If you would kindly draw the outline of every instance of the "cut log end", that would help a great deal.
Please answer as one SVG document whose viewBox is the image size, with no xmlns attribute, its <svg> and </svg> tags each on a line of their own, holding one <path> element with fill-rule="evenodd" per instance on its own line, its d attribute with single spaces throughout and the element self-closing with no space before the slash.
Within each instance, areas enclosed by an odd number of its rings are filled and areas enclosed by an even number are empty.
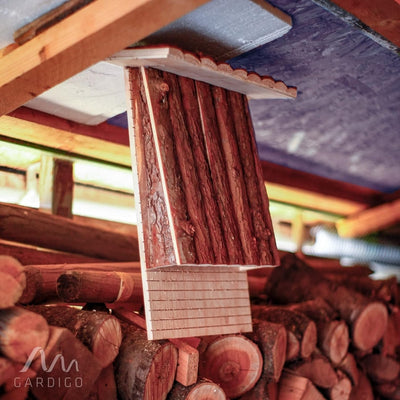
<svg viewBox="0 0 400 400">
<path fill-rule="evenodd" d="M 338 382 L 330 389 L 329 390 L 329 396 L 330 400 L 348 400 L 350 397 L 352 389 L 352 385 L 350 379 L 344 374 L 338 373 Z"/>
<path fill-rule="evenodd" d="M 253 388 L 260 377 L 262 372 L 263 361 L 261 352 L 256 344 L 243 336 L 238 335 L 218 338 L 209 345 L 202 357 L 200 365 L 200 375 L 207 378 L 220 385 L 229 398 L 236 398 Z"/>
<path fill-rule="evenodd" d="M 221 388 L 221 387 L 214 383 L 205 379 L 201 379 L 200 381 L 188 387 L 186 387 L 180 384 L 176 383 L 171 391 L 168 396 L 167 400 L 227 400 L 226 394 Z"/>
<path fill-rule="evenodd" d="M 6 310 L 2 310 L 0 314 L 0 347 L 3 354 L 14 361 L 25 363 L 33 349 L 37 347 L 41 349 L 45 347 L 49 337 L 49 327 L 45 319 L 41 316 L 35 313 L 24 310 L 17 307 L 13 307 Z"/>
<path fill-rule="evenodd" d="M 104 320 L 95 335 L 93 339 L 92 346 L 92 352 L 101 363 L 102 361 L 102 366 L 105 367 L 109 364 L 115 359 L 118 354 L 122 338 L 121 326 L 116 318 L 109 318 Z M 107 340 L 107 338 L 111 338 L 113 340 Z"/>
<path fill-rule="evenodd" d="M 377 302 L 372 302 L 365 306 L 365 307 L 358 316 L 355 321 L 352 328 L 352 335 L 353 343 L 359 350 L 369 350 L 375 346 L 383 336 L 386 330 L 388 319 L 388 314 L 386 306 L 384 304 Z"/>
<path fill-rule="evenodd" d="M 347 324 L 343 321 L 331 321 L 329 324 L 326 332 L 324 332 L 324 337 L 322 342 L 321 347 L 326 356 L 335 364 L 340 363 L 346 355 L 348 350 L 349 342 L 349 333 Z"/>
<path fill-rule="evenodd" d="M 12 276 L 4 272 L 0 272 L 0 309 L 3 309 L 11 307 L 17 303 L 22 294 L 24 289 L 16 279 Z"/>
<path fill-rule="evenodd" d="M 174 381 L 178 359 L 178 355 L 175 346 L 171 343 L 165 343 L 160 349 L 153 359 L 146 381 L 145 390 L 145 395 L 143 400 L 155 400 L 154 394 L 156 394 L 158 399 L 165 399 L 172 387 Z"/>
<path fill-rule="evenodd" d="M 301 344 L 300 353 L 302 357 L 307 358 L 311 355 L 314 350 L 315 350 L 317 342 L 317 329 L 315 323 L 311 321 L 311 322 L 307 327 L 304 332 L 303 337 Z"/>
</svg>

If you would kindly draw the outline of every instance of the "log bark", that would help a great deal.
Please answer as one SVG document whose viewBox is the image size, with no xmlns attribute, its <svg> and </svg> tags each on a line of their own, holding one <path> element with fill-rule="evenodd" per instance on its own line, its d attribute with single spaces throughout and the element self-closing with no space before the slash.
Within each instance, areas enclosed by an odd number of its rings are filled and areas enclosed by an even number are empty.
<svg viewBox="0 0 400 400">
<path fill-rule="evenodd" d="M 254 318 L 260 319 L 275 323 L 281 324 L 296 337 L 300 344 L 300 356 L 305 358 L 309 357 L 316 348 L 317 338 L 317 331 L 315 323 L 304 315 L 300 313 L 281 307 L 253 306 L 252 310 Z"/>
<path fill-rule="evenodd" d="M 279 400 L 324 400 L 324 396 L 316 389 L 309 379 L 299 376 L 293 374 L 288 372 L 284 372 L 281 379 L 279 383 Z"/>
<path fill-rule="evenodd" d="M 199 185 L 199 189 L 204 199 L 204 203 L 209 206 L 204 208 L 209 229 L 209 233 L 216 264 L 228 264 L 229 262 L 227 249 L 223 232 L 221 218 L 215 194 L 215 191 L 211 177 L 211 173 L 207 158 L 207 150 L 205 144 L 202 128 L 195 81 L 184 77 L 179 77 L 183 106 L 191 142 L 194 159 L 198 173 Z"/>
<path fill-rule="evenodd" d="M 119 261 L 135 261 L 139 260 L 139 255 L 137 238 L 124 235 L 104 229 L 96 229 L 86 224 L 75 222 L 62 217 L 48 214 L 30 208 L 0 203 L 0 238 L 4 239 L 67 252 L 80 254 L 95 258 Z"/>
<path fill-rule="evenodd" d="M 24 363 L 32 352 L 36 347 L 44 348 L 47 342 L 49 335 L 49 328 L 45 319 L 39 315 L 17 307 L 13 307 L 4 310 L 0 310 L 0 352 L 11 360 Z"/>
<path fill-rule="evenodd" d="M 388 382 L 392 381 L 396 379 L 400 372 L 400 363 L 394 359 L 389 357 L 384 356 L 381 354 L 371 354 L 363 358 L 360 362 L 369 378 L 374 381 L 379 382 Z"/>
<path fill-rule="evenodd" d="M 70 331 L 64 328 L 54 327 L 50 327 L 50 335 L 49 340 L 44 349 L 41 349 L 36 353 L 41 356 L 32 363 L 32 369 L 36 371 L 37 375 L 32 384 L 32 392 L 37 400 L 49 400 L 58 399 L 73 400 L 86 398 L 97 379 L 102 369 L 96 359 L 86 347 L 77 339 L 73 335 Z"/>
<path fill-rule="evenodd" d="M 339 363 L 347 353 L 349 344 L 349 335 L 348 328 L 345 322 L 334 320 L 338 316 L 334 309 L 321 298 L 316 298 L 316 299 L 289 305 L 288 308 L 295 311 L 301 312 L 316 323 L 318 339 L 318 346 L 327 357 L 335 364 Z"/>
<path fill-rule="evenodd" d="M 221 387 L 214 383 L 206 379 L 202 379 L 196 383 L 187 387 L 180 384 L 176 382 L 171 390 L 168 395 L 167 400 L 228 400 L 224 392 Z"/>
<path fill-rule="evenodd" d="M 160 342 L 147 340 L 145 331 L 132 325 L 127 325 L 123 324 L 123 339 L 118 356 L 114 363 L 116 380 L 119 397 L 123 400 L 133 400 L 140 399 L 149 400 L 156 399 L 165 400 L 172 387 L 176 371 L 178 356 L 176 348 L 169 342 Z"/>
<path fill-rule="evenodd" d="M 115 317 L 103 312 L 85 311 L 65 306 L 29 306 L 26 308 L 44 317 L 50 325 L 66 328 L 86 346 L 90 349 L 100 365 L 104 368 L 112 363 L 117 356 L 122 339 L 121 327 L 119 322 Z"/>
<path fill-rule="evenodd" d="M 336 373 L 332 366 L 327 358 L 321 355 L 314 355 L 309 359 L 305 360 L 295 363 L 287 365 L 287 368 L 295 374 L 309 379 L 315 386 L 328 389 L 333 387 L 334 385 L 338 383 L 338 378 Z"/>
<path fill-rule="evenodd" d="M 181 339 L 170 339 L 170 342 L 174 344 L 178 351 L 178 364 L 175 379 L 176 381 L 184 386 L 190 386 L 196 383 L 198 378 L 199 353 L 197 349 Z M 117 307 L 112 309 L 115 316 L 121 320 L 128 323 L 132 323 L 144 330 L 146 330 L 146 322 L 143 317 L 131 311 Z"/>
<path fill-rule="evenodd" d="M 222 227 L 230 264 L 244 264 L 244 258 L 239 233 L 239 229 L 232 204 L 232 200 L 225 161 L 221 150 L 222 146 L 217 119 L 213 102 L 210 85 L 196 80 L 196 89 L 198 94 L 198 98 L 200 114 L 208 160 L 209 165 L 212 166 L 211 173 L 211 178 L 214 183 L 215 194 L 221 219 Z"/>
<path fill-rule="evenodd" d="M 194 239 L 195 228 L 189 216 L 188 207 L 183 187 L 184 184 L 177 156 L 177 149 L 175 144 L 174 129 L 169 112 L 170 105 L 169 98 L 170 87 L 165 81 L 162 72 L 151 68 L 147 68 L 144 73 L 144 78 L 146 87 L 150 101 L 151 113 L 154 123 L 153 127 L 156 146 L 159 150 L 161 174 L 163 183 L 165 185 L 167 198 L 170 211 L 172 239 L 175 244 L 177 251 L 176 255 L 178 264 L 193 263 L 198 263 L 198 257 L 196 250 Z"/>
<path fill-rule="evenodd" d="M 369 380 L 365 374 L 363 372 L 359 371 L 359 381 L 357 385 L 353 387 L 350 396 L 349 400 L 374 400 L 374 396 L 371 384 Z"/>
<path fill-rule="evenodd" d="M 252 341 L 241 335 L 226 335 L 228 336 L 217 337 L 209 343 L 205 351 L 200 353 L 199 375 L 211 380 L 220 385 L 229 398 L 234 398 L 239 397 L 253 388 L 256 384 L 262 373 L 263 364 L 262 355 L 257 345 Z"/>
<path fill-rule="evenodd" d="M 327 397 L 332 400 L 348 400 L 350 397 L 352 389 L 351 381 L 350 380 L 345 374 L 340 371 L 338 371 L 338 381 L 334 386 L 327 390 Z"/>
<path fill-rule="evenodd" d="M 76 272 L 78 271 L 70 271 L 59 276 L 57 280 L 57 293 L 59 298 L 66 302 L 72 302 L 79 303 L 83 302 L 94 303 L 130 303 L 136 305 L 138 310 L 143 304 L 143 295 L 142 282 L 140 273 L 108 272 L 86 271 Z"/>
<path fill-rule="evenodd" d="M 176 255 L 173 247 L 171 227 L 167 212 L 166 200 L 162 185 L 161 172 L 158 164 L 154 139 L 150 117 L 149 105 L 145 91 L 143 75 L 138 68 L 129 68 L 129 84 L 133 116 L 134 132 L 131 138 L 135 144 L 134 152 L 136 161 L 134 165 L 136 169 L 139 190 L 136 194 L 140 208 L 140 218 L 143 247 L 141 258 L 144 259 L 145 265 L 149 268 L 177 263 Z"/>
<path fill-rule="evenodd" d="M 343 359 L 337 366 L 340 370 L 344 372 L 349 377 L 352 382 L 353 386 L 357 386 L 359 382 L 359 371 L 357 365 L 357 363 L 352 353 L 348 353 Z"/>
<path fill-rule="evenodd" d="M 253 322 L 253 332 L 246 335 L 246 336 L 258 345 L 263 356 L 263 370 L 262 377 L 267 382 L 276 382 L 279 380 L 286 358 L 287 335 L 286 330 L 283 325 L 273 323 L 265 321 L 255 320 Z"/>
<path fill-rule="evenodd" d="M 270 277 L 267 290 L 270 297 L 275 301 L 279 303 L 293 303 L 320 297 L 327 301 L 331 306 L 339 312 L 341 318 L 347 322 L 351 327 L 352 342 L 358 348 L 362 350 L 368 350 L 375 346 L 382 337 L 385 331 L 387 323 L 388 315 L 385 305 L 379 302 L 371 301 L 362 295 L 327 279 L 293 255 L 284 257 L 281 266 L 274 269 Z"/>
<path fill-rule="evenodd" d="M 117 390 L 115 381 L 114 370 L 113 365 L 109 365 L 109 366 L 103 369 L 100 374 L 91 390 L 91 391 L 87 400 L 117 400 Z"/>
<path fill-rule="evenodd" d="M 231 206 L 234 209 L 235 217 L 239 230 L 239 235 L 244 256 L 244 264 L 249 265 L 259 265 L 260 261 L 257 246 L 257 242 L 252 221 L 246 184 L 237 141 L 235 127 L 232 115 L 232 109 L 229 103 L 229 91 L 218 87 L 212 87 L 212 92 L 219 130 L 221 139 L 221 143 L 225 161 L 226 171 L 228 178 L 232 200 Z M 242 113 L 238 109 L 236 113 Z"/>
</svg>

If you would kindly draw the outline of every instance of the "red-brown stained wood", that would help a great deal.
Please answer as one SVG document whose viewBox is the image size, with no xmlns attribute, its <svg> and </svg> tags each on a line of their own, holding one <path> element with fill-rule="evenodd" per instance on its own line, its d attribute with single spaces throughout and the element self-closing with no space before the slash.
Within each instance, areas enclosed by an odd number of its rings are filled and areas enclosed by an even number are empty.
<svg viewBox="0 0 400 400">
<path fill-rule="evenodd" d="M 90 349 L 100 365 L 104 368 L 112 363 L 116 357 L 118 353 L 122 338 L 120 323 L 116 318 L 104 312 L 85 311 L 65 306 L 29 306 L 28 309 L 33 312 L 37 313 L 44 317 L 50 325 L 66 328 L 86 346 Z"/>
<path fill-rule="evenodd" d="M 222 229 L 222 224 L 219 210 L 211 177 L 210 165 L 208 163 L 200 113 L 195 82 L 191 79 L 178 76 L 182 99 L 182 104 L 193 152 L 194 165 L 196 165 L 199 187 L 195 189 L 201 191 L 204 204 L 200 207 L 204 208 L 208 226 L 208 232 L 215 259 L 215 263 L 220 264 L 228 264 L 228 254 Z"/>
<path fill-rule="evenodd" d="M 52 212 L 53 214 L 68 218 L 72 218 L 73 186 L 74 188 L 73 169 L 73 163 L 67 160 L 55 159 L 53 169 L 53 183 Z"/>
<path fill-rule="evenodd" d="M 136 274 L 140 273 L 140 266 L 138 262 L 126 263 L 117 263 L 107 262 L 105 263 L 77 263 L 30 265 L 24 266 L 24 271 L 26 278 L 26 287 L 22 295 L 18 301 L 23 304 L 38 303 L 53 301 L 59 299 L 57 293 L 57 279 L 63 274 L 70 271 L 81 272 L 86 271 L 108 273 L 119 272 L 123 272 Z"/>
<path fill-rule="evenodd" d="M 116 386 L 114 373 L 114 369 L 113 365 L 109 365 L 109 366 L 103 369 L 100 374 L 92 388 L 87 400 L 117 400 L 117 390 Z"/>
<path fill-rule="evenodd" d="M 18 307 L 13 307 L 4 310 L 0 310 L 0 350 L 1 354 L 14 361 L 24 363 L 28 358 L 33 349 L 37 347 L 43 348 L 46 344 L 49 336 L 49 328 L 45 319 L 41 316 L 37 314 Z"/>
<path fill-rule="evenodd" d="M 258 345 L 261 351 L 264 360 L 262 378 L 267 382 L 276 382 L 279 380 L 286 358 L 287 336 L 286 330 L 283 325 L 273 323 L 259 320 L 253 320 L 253 332 L 246 335 L 246 336 Z"/>
<path fill-rule="evenodd" d="M 394 359 L 390 357 L 383 356 L 382 354 L 370 354 L 363 358 L 360 362 L 369 378 L 374 381 L 379 382 L 389 382 L 395 380 L 398 376 L 400 372 L 400 363 Z"/>
<path fill-rule="evenodd" d="M 47 344 L 35 353 L 40 356 L 32 363 L 32 369 L 38 373 L 32 384 L 32 392 L 35 398 L 41 400 L 52 400 L 57 399 L 74 400 L 84 398 L 88 396 L 102 369 L 100 365 L 90 351 L 67 329 L 50 326 L 50 336 Z"/>
<path fill-rule="evenodd" d="M 253 389 L 252 389 L 239 398 L 241 400 L 278 400 L 278 384 L 275 382 L 268 382 L 268 380 L 262 377 L 261 377 Z"/>
<path fill-rule="evenodd" d="M 141 234 L 142 232 L 145 251 L 141 256 L 145 258 L 145 264 L 148 268 L 176 263 L 176 257 L 173 249 L 171 232 L 166 207 L 166 202 L 161 181 L 160 172 L 158 165 L 147 100 L 142 75 L 138 68 L 129 68 L 129 85 L 133 116 L 135 148 L 130 151 L 135 152 L 135 165 L 137 169 L 138 183 L 140 190 L 136 197 L 140 197 Z"/>
<path fill-rule="evenodd" d="M 167 400 L 228 400 L 224 392 L 220 386 L 206 379 L 201 379 L 196 383 L 186 387 L 176 382 L 171 390 L 168 395 Z"/>
<path fill-rule="evenodd" d="M 10 307 L 17 303 L 17 302 L 21 296 L 26 285 L 26 278 L 21 265 L 19 261 L 12 257 L 7 255 L 0 255 L 0 309 L 4 309 Z"/>
<path fill-rule="evenodd" d="M 352 389 L 352 385 L 350 380 L 345 374 L 340 371 L 337 372 L 338 381 L 337 383 L 326 391 L 328 399 L 333 400 L 348 400 L 350 397 Z"/>
<path fill-rule="evenodd" d="M 347 325 L 344 321 L 334 320 L 338 316 L 335 310 L 321 298 L 317 298 L 315 299 L 299 303 L 295 303 L 288 306 L 289 309 L 300 312 L 304 314 L 315 322 L 316 324 L 318 336 L 318 345 L 322 352 L 335 364 L 339 363 L 346 354 L 349 346 L 349 334 Z"/>
<path fill-rule="evenodd" d="M 239 234 L 244 255 L 244 263 L 247 265 L 259 265 L 260 263 L 255 235 L 250 210 L 246 184 L 237 142 L 235 128 L 232 118 L 232 109 L 228 99 L 228 91 L 218 87 L 212 87 L 212 91 L 214 103 L 225 161 L 232 199 L 236 219 L 239 229 Z"/>
<path fill-rule="evenodd" d="M 257 173 L 261 168 L 255 166 L 260 162 L 256 154 L 252 157 L 254 150 L 252 143 L 254 133 L 251 123 L 247 118 L 247 99 L 242 95 L 236 92 L 228 91 L 227 94 L 231 109 L 235 111 L 232 113 L 235 129 L 237 142 L 241 163 L 243 167 L 243 174 L 246 184 L 252 224 L 258 249 L 259 261 L 261 265 L 275 265 L 274 255 L 272 250 L 275 246 L 270 244 L 270 239 L 273 234 L 271 230 L 271 225 L 267 219 L 269 214 L 265 212 L 263 204 L 263 198 L 266 194 L 264 185 L 260 187 L 260 178 Z"/>
<path fill-rule="evenodd" d="M 255 343 L 243 336 L 239 335 L 229 335 L 218 337 L 210 342 L 204 352 L 200 352 L 199 376 L 207 378 L 220 385 L 229 398 L 237 398 L 253 388 L 256 384 L 262 373 L 263 363 L 262 355 L 258 347 Z"/>
<path fill-rule="evenodd" d="M 269 279 L 267 291 L 269 295 L 275 302 L 282 303 L 293 303 L 320 297 L 327 301 L 351 327 L 352 343 L 358 348 L 362 350 L 367 350 L 375 346 L 382 337 L 386 329 L 388 315 L 387 310 L 385 305 L 379 302 L 372 301 L 360 294 L 325 278 L 320 274 L 293 255 L 288 255 L 282 261 L 281 266 L 274 269 L 271 274 Z"/>
<path fill-rule="evenodd" d="M 324 396 L 317 390 L 310 380 L 304 377 L 298 376 L 285 370 L 279 383 L 279 400 L 324 400 Z"/>
<path fill-rule="evenodd" d="M 311 358 L 297 362 L 288 365 L 287 368 L 293 372 L 297 375 L 307 378 L 315 385 L 322 388 L 330 388 L 337 384 L 338 380 L 337 374 L 327 358 L 321 355 L 313 355 Z"/>
<path fill-rule="evenodd" d="M 163 78 L 162 72 L 149 68 L 145 70 L 143 79 L 149 99 L 150 112 L 154 120 L 152 126 L 155 139 L 155 145 L 159 154 L 161 165 L 161 178 L 165 186 L 170 212 L 172 235 L 176 247 L 178 264 L 185 263 L 198 263 L 196 255 L 194 240 L 194 228 L 188 213 L 186 197 L 182 187 L 182 173 L 179 167 L 174 140 L 173 129 L 169 113 L 169 92 L 170 88 Z"/>
<path fill-rule="evenodd" d="M 114 364 L 118 394 L 121 400 L 135 400 L 139 399 L 148 400 L 165 400 L 173 385 L 177 364 L 178 356 L 176 348 L 169 342 L 165 342 L 151 341 L 147 340 L 145 331 L 132 325 L 123 325 L 123 339 L 119 354 Z"/>
<path fill-rule="evenodd" d="M 138 245 L 133 237 L 115 232 L 105 229 L 96 229 L 85 223 L 80 223 L 54 215 L 41 212 L 31 208 L 8 204 L 0 203 L 0 238 L 2 239 L 73 253 L 75 253 L 99 259 L 118 261 L 139 261 L 139 256 Z"/>
<path fill-rule="evenodd" d="M 11 256 L 0 254 L 0 272 L 7 274 L 11 276 L 24 288 L 26 284 L 26 280 L 23 267 L 19 261 L 15 258 Z"/>
<path fill-rule="evenodd" d="M 57 278 L 57 293 L 60 299 L 66 302 L 84 303 L 130 303 L 138 309 L 143 305 L 143 293 L 141 277 L 141 273 L 109 272 L 87 271 L 68 271 Z"/>
<path fill-rule="evenodd" d="M 396 357 L 398 352 L 400 352 L 400 311 L 397 307 L 393 307 L 389 316 L 387 328 L 382 339 L 381 348 L 381 355 Z"/>
<path fill-rule="evenodd" d="M 359 382 L 359 371 L 357 365 L 357 363 L 352 353 L 348 353 L 343 359 L 337 366 L 340 370 L 344 372 L 349 377 L 352 382 L 353 386 L 357 386 Z"/>
<path fill-rule="evenodd" d="M 349 400 L 374 400 L 374 396 L 371 384 L 369 380 L 365 374 L 363 372 L 359 371 L 359 383 L 355 386 L 353 387 L 350 395 Z"/>
<path fill-rule="evenodd" d="M 280 261 L 279 253 L 277 248 L 276 243 L 275 237 L 273 231 L 273 226 L 271 216 L 269 210 L 269 201 L 267 193 L 265 186 L 265 182 L 262 163 L 264 163 L 259 159 L 257 146 L 256 144 L 255 133 L 249 108 L 248 104 L 247 99 L 243 98 L 245 103 L 244 112 L 246 113 L 246 117 L 251 140 L 252 150 L 251 154 L 253 155 L 256 175 L 258 180 L 259 189 L 261 196 L 262 203 L 264 216 L 265 216 L 268 228 L 270 250 L 272 258 L 271 265 L 279 265 Z"/>
<path fill-rule="evenodd" d="M 216 199 L 218 205 L 221 218 L 222 227 L 229 257 L 229 264 L 244 264 L 244 258 L 239 235 L 239 228 L 235 217 L 232 203 L 233 201 L 231 194 L 227 173 L 227 167 L 221 150 L 222 146 L 216 114 L 212 97 L 211 87 L 205 83 L 196 80 L 196 87 L 198 95 L 199 108 L 200 112 L 209 165 L 212 166 L 211 173 L 211 177 L 214 184 Z"/>
<path fill-rule="evenodd" d="M 304 315 L 294 311 L 280 307 L 254 306 L 252 308 L 253 317 L 259 319 L 275 323 L 281 324 L 285 326 L 286 330 L 292 333 L 300 343 L 300 356 L 305 358 L 309 357 L 316 348 L 317 340 L 317 331 L 315 323 Z"/>
<path fill-rule="evenodd" d="M 164 72 L 163 75 L 164 82 L 168 87 L 168 102 L 174 142 L 176 154 L 183 184 L 183 188 L 185 195 L 188 214 L 190 223 L 193 227 L 194 233 L 194 242 L 196 250 L 197 262 L 201 264 L 214 264 L 215 260 L 214 253 L 212 248 L 208 226 L 204 209 L 209 206 L 204 201 L 199 186 L 199 180 L 194 155 L 192 149 L 193 145 L 191 141 L 183 107 L 182 97 L 178 78 L 176 75 Z M 196 105 L 196 99 L 193 99 Z"/>
</svg>

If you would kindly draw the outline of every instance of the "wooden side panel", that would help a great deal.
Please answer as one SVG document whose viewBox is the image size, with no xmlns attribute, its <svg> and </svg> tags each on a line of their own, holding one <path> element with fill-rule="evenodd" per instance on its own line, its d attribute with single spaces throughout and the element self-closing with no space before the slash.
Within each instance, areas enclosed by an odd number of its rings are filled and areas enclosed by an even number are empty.
<svg viewBox="0 0 400 400">
<path fill-rule="evenodd" d="M 145 304 L 147 325 L 149 338 L 154 339 L 185 337 L 244 332 L 252 331 L 249 295 L 246 272 L 233 267 L 197 266 L 177 266 L 167 268 L 147 270 L 148 300 Z"/>
</svg>

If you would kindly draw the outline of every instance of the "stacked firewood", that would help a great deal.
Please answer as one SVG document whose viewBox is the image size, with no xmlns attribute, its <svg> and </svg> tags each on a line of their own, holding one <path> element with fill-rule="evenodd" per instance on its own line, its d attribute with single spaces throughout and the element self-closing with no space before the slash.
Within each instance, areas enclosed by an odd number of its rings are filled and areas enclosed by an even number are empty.
<svg viewBox="0 0 400 400">
<path fill-rule="evenodd" d="M 152 341 L 147 340 L 145 320 L 141 315 L 143 303 L 139 264 L 134 263 L 69 264 L 24 266 L 8 255 L 0 258 L 0 399 L 78 399 L 167 400 L 238 399 L 244 400 L 347 399 L 400 399 L 400 316 L 396 280 L 373 281 L 366 275 L 355 277 L 342 273 L 329 275 L 307 265 L 291 254 L 282 260 L 282 265 L 262 275 L 248 277 L 253 303 L 253 332 L 234 335 Z"/>
</svg>

